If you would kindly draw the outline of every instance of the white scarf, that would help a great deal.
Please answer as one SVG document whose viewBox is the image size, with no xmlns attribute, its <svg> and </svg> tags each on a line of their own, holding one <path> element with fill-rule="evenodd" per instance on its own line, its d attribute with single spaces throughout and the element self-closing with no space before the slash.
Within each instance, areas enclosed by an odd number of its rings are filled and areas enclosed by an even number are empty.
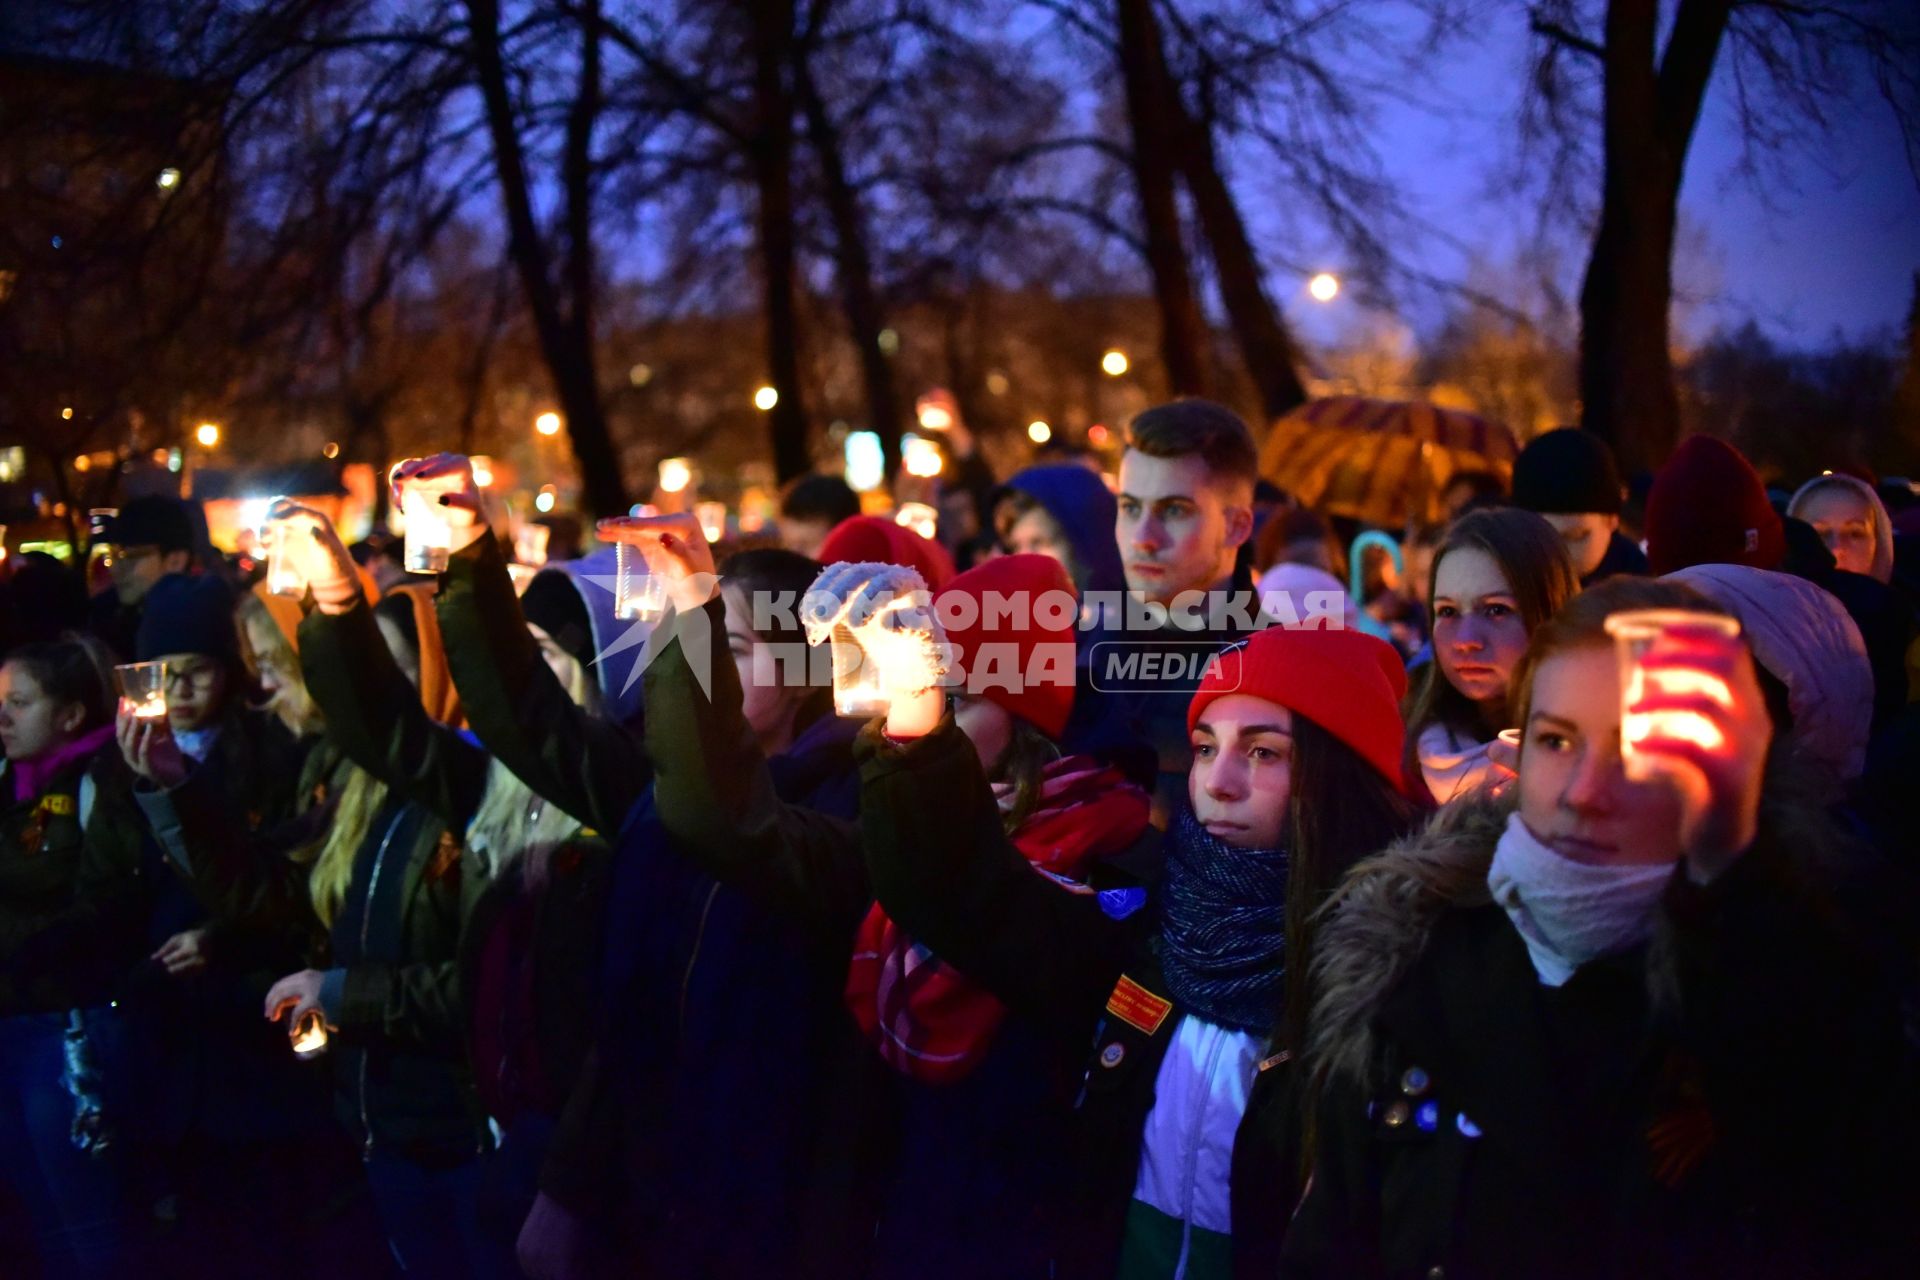
<svg viewBox="0 0 1920 1280">
<path fill-rule="evenodd" d="M 1505 909 L 1525 943 L 1541 983 L 1555 988 L 1565 984 L 1580 966 L 1593 959 L 1629 948 L 1651 935 L 1656 905 L 1673 873 L 1673 864 L 1641 865 L 1593 865 L 1570 860 L 1539 841 L 1514 812 L 1497 846 L 1488 873 L 1488 886 L 1495 902 Z"/>
</svg>

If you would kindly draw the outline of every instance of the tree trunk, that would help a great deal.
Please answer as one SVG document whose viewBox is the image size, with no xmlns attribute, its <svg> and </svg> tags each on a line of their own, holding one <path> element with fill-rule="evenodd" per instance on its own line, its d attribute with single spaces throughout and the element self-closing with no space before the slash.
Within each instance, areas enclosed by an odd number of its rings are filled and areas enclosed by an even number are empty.
<svg viewBox="0 0 1920 1280">
<path fill-rule="evenodd" d="M 1682 0 L 1664 55 L 1655 63 L 1659 0 L 1610 0 L 1606 23 L 1604 105 L 1605 170 L 1601 215 L 1581 292 L 1581 387 L 1583 424 L 1611 444 L 1625 473 L 1657 468 L 1677 442 L 1681 430 L 1670 347 L 1671 275 L 1679 193 L 1689 146 L 1728 16 L 1729 0 Z"/>
<path fill-rule="evenodd" d="M 539 345 L 561 407 L 580 471 L 588 506 L 598 516 L 624 515 L 630 502 L 608 430 L 599 391 L 591 331 L 590 288 L 591 258 L 585 258 L 587 280 L 579 274 L 591 227 L 589 174 L 571 151 L 580 128 L 581 102 L 569 120 L 569 159 L 566 176 L 569 232 L 577 242 L 568 246 L 572 311 L 565 311 L 551 273 L 550 255 L 535 220 L 524 156 L 501 52 L 498 0 L 467 0 L 476 76 L 481 89 L 509 233 L 508 251 L 522 282 Z M 587 22 L 581 91 L 588 116 L 599 108 L 597 8 Z"/>
<path fill-rule="evenodd" d="M 787 80 L 795 15 L 794 0 L 752 0 L 752 28 L 757 124 L 749 149 L 758 202 L 758 238 L 761 261 L 768 376 L 779 397 L 768 415 L 769 437 L 777 478 L 782 483 L 813 470 L 800 373 L 798 316 L 795 297 L 797 254 L 792 185 L 793 96 Z"/>
<path fill-rule="evenodd" d="M 1219 169 L 1210 122 L 1194 118 L 1177 96 L 1169 93 L 1169 109 L 1180 136 L 1182 169 L 1215 265 L 1219 286 L 1246 368 L 1260 396 L 1264 414 L 1270 422 L 1297 407 L 1308 398 L 1299 374 L 1298 350 L 1277 308 L 1265 292 L 1262 271 L 1234 198 Z"/>
<path fill-rule="evenodd" d="M 1175 142 L 1166 107 L 1172 96 L 1166 81 L 1161 35 L 1148 0 L 1116 0 L 1119 35 L 1119 55 L 1132 140 L 1132 163 L 1140 205 L 1147 259 L 1162 324 L 1161 351 L 1172 393 L 1205 395 L 1207 383 L 1205 357 L 1207 338 L 1194 291 L 1175 190 Z"/>
<path fill-rule="evenodd" d="M 891 480 L 899 466 L 902 423 L 901 405 L 890 358 L 879 346 L 885 318 L 874 283 L 864 215 L 857 194 L 847 177 L 839 134 L 816 87 L 808 61 L 808 50 L 799 49 L 793 63 L 796 91 L 807 122 L 808 133 L 821 167 L 828 210 L 834 229 L 837 254 L 837 273 L 849 327 L 858 352 L 869 408 L 871 429 L 880 437 L 886 476 Z"/>
</svg>

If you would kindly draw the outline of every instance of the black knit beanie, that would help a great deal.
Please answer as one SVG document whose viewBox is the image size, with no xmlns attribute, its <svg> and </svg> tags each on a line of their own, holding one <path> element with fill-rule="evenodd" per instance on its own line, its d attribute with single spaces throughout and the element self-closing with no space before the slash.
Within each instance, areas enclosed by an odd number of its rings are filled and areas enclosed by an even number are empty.
<svg viewBox="0 0 1920 1280">
<path fill-rule="evenodd" d="M 584 666 L 590 665 L 594 656 L 590 616 L 578 588 L 565 570 L 547 569 L 535 575 L 521 597 L 522 611 L 528 621 L 538 627 Z"/>
<path fill-rule="evenodd" d="M 1620 513 L 1623 501 L 1622 488 L 1612 451 L 1602 439 L 1584 429 L 1569 427 L 1549 431 L 1530 442 L 1520 453 L 1513 467 L 1512 505 L 1540 514 Z"/>
<path fill-rule="evenodd" d="M 144 597 L 136 641 L 137 658 L 144 662 L 170 654 L 195 653 L 230 661 L 237 660 L 238 649 L 233 594 L 224 581 L 214 576 L 173 573 L 162 577 Z"/>
</svg>

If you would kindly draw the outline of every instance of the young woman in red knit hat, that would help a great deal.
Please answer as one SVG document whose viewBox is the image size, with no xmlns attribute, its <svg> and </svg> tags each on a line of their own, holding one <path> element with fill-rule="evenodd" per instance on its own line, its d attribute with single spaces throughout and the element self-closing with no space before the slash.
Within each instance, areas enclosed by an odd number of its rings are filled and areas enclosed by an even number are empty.
<svg viewBox="0 0 1920 1280">
<path fill-rule="evenodd" d="M 692 521 L 666 517 L 606 522 L 602 534 L 640 544 L 667 582 L 676 613 L 656 634 L 659 650 L 646 669 L 646 734 L 659 816 L 681 849 L 721 882 L 746 890 L 801 922 L 820 945 L 794 958 L 843 992 L 848 1070 L 832 1106 L 842 1112 L 810 1178 L 821 1196 L 863 1199 L 865 1218 L 824 1211 L 810 1227 L 843 1236 L 809 1252 L 816 1273 L 855 1277 L 1043 1278 L 1051 1273 L 1068 1176 L 1064 1157 L 1074 1086 L 1049 1022 L 1022 1016 L 876 902 L 858 826 L 776 800 L 741 716 L 743 674 L 724 660 L 710 550 Z M 1088 756 L 1062 757 L 1056 743 L 1073 707 L 1077 599 L 1064 567 L 1047 556 L 998 557 L 959 576 L 936 594 L 913 568 L 872 562 L 831 564 L 802 604 L 889 598 L 947 619 L 942 649 L 957 676 L 950 730 L 985 788 L 980 815 L 946 797 L 922 816 L 963 832 L 984 821 L 1019 861 L 1021 877 L 1062 893 L 1136 892 L 1146 879 L 1136 860 L 1154 845 L 1147 792 L 1112 765 Z M 890 683 L 928 656 L 924 637 L 882 624 L 861 628 L 864 642 Z M 878 721 L 862 734 L 863 775 L 871 775 L 886 747 Z M 772 1045 L 768 1069 L 777 1076 L 779 1056 L 819 1047 Z M 875 795 L 870 777 L 861 790 L 863 815 Z M 830 1048 L 836 1028 L 819 1029 Z"/>
<path fill-rule="evenodd" d="M 1080 1083 L 1054 1275 L 1212 1278 L 1272 1266 L 1284 1217 L 1274 1207 L 1292 1202 L 1301 1172 L 1275 1156 L 1296 1126 L 1287 1060 L 1303 1035 L 1313 914 L 1347 867 L 1403 832 L 1415 814 L 1401 772 L 1403 668 L 1391 646 L 1358 632 L 1272 629 L 1222 653 L 1187 706 L 1193 757 L 1186 804 L 1161 843 L 1157 884 L 1106 890 L 1039 877 L 999 824 L 991 787 L 941 687 L 941 628 L 933 612 L 892 601 L 869 583 L 841 616 L 881 659 L 896 697 L 864 777 L 862 836 L 878 899 L 891 918 L 1019 1016 L 1052 1031 L 1051 1049 Z"/>
</svg>

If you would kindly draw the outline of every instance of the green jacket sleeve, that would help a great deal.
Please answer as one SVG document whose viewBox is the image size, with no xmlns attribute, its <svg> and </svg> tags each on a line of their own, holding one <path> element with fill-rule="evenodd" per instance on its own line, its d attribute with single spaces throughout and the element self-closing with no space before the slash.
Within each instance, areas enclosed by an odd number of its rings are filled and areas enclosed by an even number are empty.
<svg viewBox="0 0 1920 1280">
<path fill-rule="evenodd" d="M 409 681 L 393 659 L 375 624 L 371 608 L 363 600 L 339 616 L 313 611 L 299 628 L 302 669 L 309 689 L 326 719 L 328 733 L 347 757 L 410 800 L 435 813 L 452 831 L 463 831 L 480 805 L 488 781 L 488 754 L 466 740 L 456 730 L 429 717 Z"/>
<path fill-rule="evenodd" d="M 869 908 L 873 897 L 854 824 L 780 801 L 744 712 L 738 671 L 726 644 L 723 605 L 717 598 L 701 609 L 663 622 L 645 670 L 646 745 L 655 766 L 655 800 L 661 820 L 682 851 L 716 879 L 749 892 L 830 930 L 850 931 Z M 710 698 L 692 666 L 696 656 L 706 675 Z"/>
<path fill-rule="evenodd" d="M 630 731 L 576 705 L 547 666 L 527 627 L 496 539 L 489 531 L 471 546 L 452 556 L 435 599 L 450 668 L 471 728 L 494 757 L 542 797 L 598 832 L 617 832 L 651 779 L 652 768 L 641 743 Z"/>
<path fill-rule="evenodd" d="M 972 744 L 948 715 L 931 735 L 901 746 L 891 745 L 872 727 L 862 739 L 862 840 L 876 893 L 893 920 L 947 962 L 995 994 L 1012 1009 L 1077 1026 L 1097 1014 L 1138 949 L 1135 927 L 1107 917 L 1092 894 L 1074 892 L 1036 873 L 1003 833 L 1000 814 Z"/>
</svg>

